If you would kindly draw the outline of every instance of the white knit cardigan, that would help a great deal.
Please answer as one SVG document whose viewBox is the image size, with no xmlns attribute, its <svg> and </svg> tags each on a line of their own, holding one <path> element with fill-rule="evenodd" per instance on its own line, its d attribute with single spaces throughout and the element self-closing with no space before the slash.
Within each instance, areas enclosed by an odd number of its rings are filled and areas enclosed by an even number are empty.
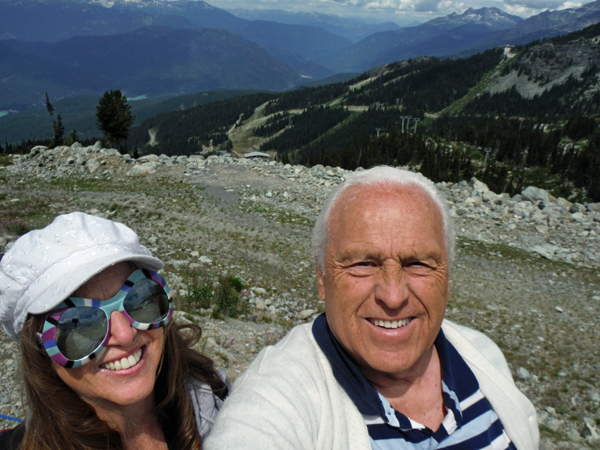
<svg viewBox="0 0 600 450">
<path fill-rule="evenodd" d="M 232 394 L 226 401 L 205 444 L 207 450 L 249 449 L 266 450 L 304 449 L 335 450 L 371 450 L 370 438 L 362 416 L 342 387 L 336 381 L 328 361 L 313 337 L 311 323 L 295 327 L 280 343 L 263 349 L 245 373 L 236 380 Z M 505 359 L 497 346 L 482 333 L 444 320 L 442 328 L 446 337 L 468 364 L 479 382 L 481 390 L 493 407 L 500 419 L 506 432 L 518 450 L 537 450 L 539 441 L 536 411 L 532 404 L 516 387 Z"/>
</svg>

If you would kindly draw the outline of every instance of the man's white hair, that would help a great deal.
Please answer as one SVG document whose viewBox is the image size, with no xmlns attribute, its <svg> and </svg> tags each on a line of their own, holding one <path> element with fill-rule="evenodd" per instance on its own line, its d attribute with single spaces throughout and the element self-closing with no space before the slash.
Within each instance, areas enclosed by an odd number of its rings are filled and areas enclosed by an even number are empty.
<svg viewBox="0 0 600 450">
<path fill-rule="evenodd" d="M 420 174 L 387 166 L 378 166 L 367 170 L 351 174 L 345 182 L 335 188 L 325 201 L 312 231 L 312 243 L 313 255 L 318 269 L 324 274 L 324 263 L 329 235 L 329 221 L 332 210 L 342 193 L 347 189 L 354 186 L 370 185 L 415 186 L 431 198 L 437 207 L 442 217 L 444 233 L 444 239 L 448 261 L 451 266 L 454 257 L 455 235 L 452 221 L 450 217 L 447 204 L 443 196 L 436 188 L 433 182 Z"/>
</svg>

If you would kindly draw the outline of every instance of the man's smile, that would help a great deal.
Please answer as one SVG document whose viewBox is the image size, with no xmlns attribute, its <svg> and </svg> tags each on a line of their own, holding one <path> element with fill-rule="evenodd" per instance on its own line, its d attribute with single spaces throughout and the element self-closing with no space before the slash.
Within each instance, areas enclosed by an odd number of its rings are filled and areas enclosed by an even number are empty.
<svg viewBox="0 0 600 450">
<path fill-rule="evenodd" d="M 405 319 L 389 321 L 389 320 L 372 319 L 368 319 L 371 323 L 377 326 L 389 329 L 393 329 L 400 328 L 407 325 L 414 318 L 410 317 Z"/>
</svg>

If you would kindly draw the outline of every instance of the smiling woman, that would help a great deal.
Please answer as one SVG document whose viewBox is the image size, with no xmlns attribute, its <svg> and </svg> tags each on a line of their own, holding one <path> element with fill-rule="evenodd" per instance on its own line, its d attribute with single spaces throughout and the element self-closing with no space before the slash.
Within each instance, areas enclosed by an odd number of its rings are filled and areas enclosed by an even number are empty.
<svg viewBox="0 0 600 450">
<path fill-rule="evenodd" d="M 228 391 L 228 382 L 224 374 L 214 369 L 212 361 L 192 349 L 201 336 L 201 329 L 194 325 L 179 325 L 172 320 L 173 311 L 169 288 L 164 279 L 155 272 L 164 265 L 139 243 L 138 236 L 124 225 L 81 213 L 58 216 L 46 229 L 33 231 L 20 238 L 0 261 L 0 320 L 9 336 L 20 341 L 23 376 L 30 414 L 26 422 L 10 432 L 0 433 L 0 448 L 45 449 L 198 449 L 207 435 Z"/>
</svg>

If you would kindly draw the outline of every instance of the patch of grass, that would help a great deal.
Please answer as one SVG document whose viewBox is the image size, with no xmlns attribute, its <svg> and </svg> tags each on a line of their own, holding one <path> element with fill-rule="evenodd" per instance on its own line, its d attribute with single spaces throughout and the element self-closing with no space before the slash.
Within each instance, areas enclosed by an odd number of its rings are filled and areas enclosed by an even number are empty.
<svg viewBox="0 0 600 450">
<path fill-rule="evenodd" d="M 184 277 L 187 287 L 187 294 L 181 297 L 184 303 L 184 307 L 192 310 L 201 308 L 206 309 L 212 308 L 211 318 L 222 319 L 224 315 L 233 318 L 249 312 L 249 307 L 243 293 L 245 286 L 242 280 L 232 275 L 226 275 L 203 268 L 191 269 L 184 272 Z"/>
<path fill-rule="evenodd" d="M 211 306 L 213 295 L 213 277 L 207 269 L 199 268 L 197 269 L 191 269 L 186 273 L 187 277 L 187 295 L 183 297 L 183 299 L 188 307 L 195 309 L 203 308 L 208 310 Z"/>
<path fill-rule="evenodd" d="M 32 230 L 23 220 L 19 219 L 14 219 L 12 220 L 6 220 L 0 222 L 0 228 L 3 232 L 7 234 L 11 234 L 21 236 Z"/>
<path fill-rule="evenodd" d="M 13 164 L 13 161 L 11 157 L 7 155 L 0 155 L 0 166 L 1 166 L 5 167 Z"/>
<path fill-rule="evenodd" d="M 261 317 L 261 322 L 266 323 L 268 324 L 273 322 L 272 318 L 265 314 L 264 313 Z"/>
<path fill-rule="evenodd" d="M 216 307 L 221 313 L 230 317 L 235 317 L 241 314 L 247 313 L 249 308 L 247 304 L 242 297 L 241 292 L 245 287 L 242 281 L 238 278 L 231 275 L 226 276 L 219 275 L 218 286 L 215 291 L 216 303 Z"/>
</svg>

